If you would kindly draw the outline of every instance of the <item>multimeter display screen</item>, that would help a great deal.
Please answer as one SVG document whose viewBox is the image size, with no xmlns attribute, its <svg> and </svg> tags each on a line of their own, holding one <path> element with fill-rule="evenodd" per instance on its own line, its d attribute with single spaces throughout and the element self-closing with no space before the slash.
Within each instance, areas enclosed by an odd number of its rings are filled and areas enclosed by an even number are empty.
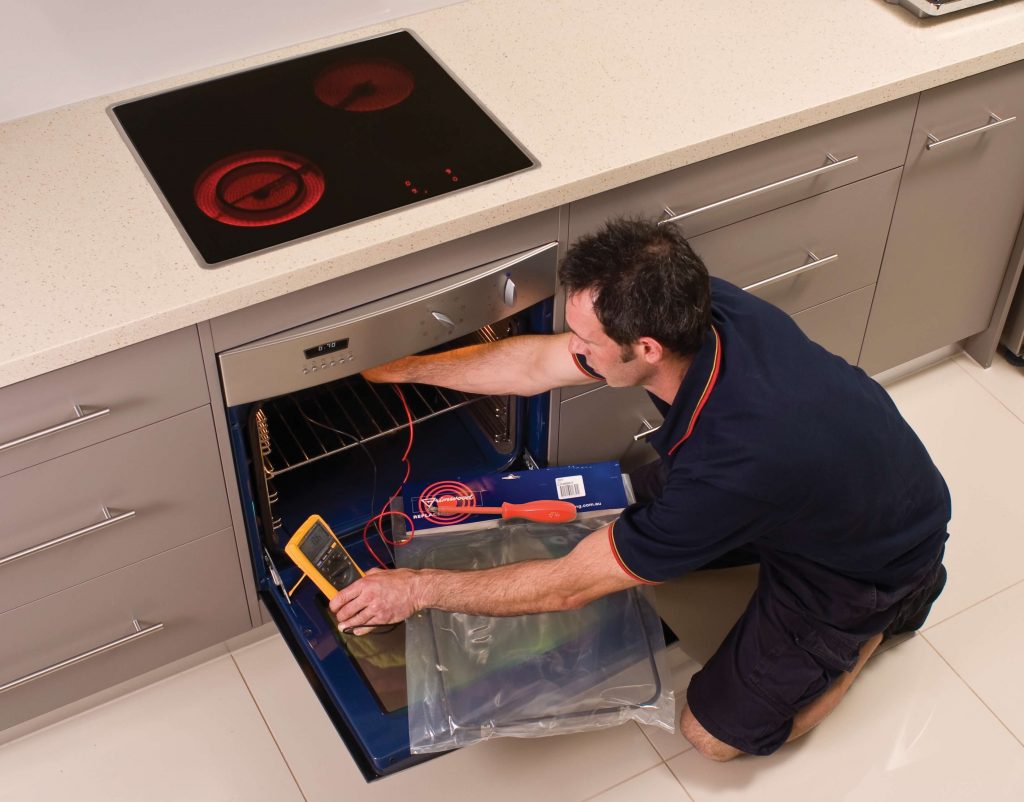
<svg viewBox="0 0 1024 802">
<path fill-rule="evenodd" d="M 300 548 L 303 553 L 312 563 L 316 564 L 322 552 L 332 541 L 331 535 L 320 525 L 318 524 L 312 527 L 309 532 L 300 544 Z"/>
</svg>

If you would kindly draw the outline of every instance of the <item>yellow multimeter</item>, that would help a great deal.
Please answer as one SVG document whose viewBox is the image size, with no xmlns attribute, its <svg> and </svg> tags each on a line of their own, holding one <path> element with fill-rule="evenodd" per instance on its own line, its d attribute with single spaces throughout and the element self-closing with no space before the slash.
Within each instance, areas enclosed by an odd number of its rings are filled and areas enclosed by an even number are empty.
<svg viewBox="0 0 1024 802">
<path fill-rule="evenodd" d="M 311 515 L 299 528 L 285 546 L 285 552 L 302 571 L 304 575 L 308 576 L 328 598 L 333 598 L 338 591 L 362 577 L 364 573 L 355 562 L 324 520 L 319 515 Z"/>
</svg>

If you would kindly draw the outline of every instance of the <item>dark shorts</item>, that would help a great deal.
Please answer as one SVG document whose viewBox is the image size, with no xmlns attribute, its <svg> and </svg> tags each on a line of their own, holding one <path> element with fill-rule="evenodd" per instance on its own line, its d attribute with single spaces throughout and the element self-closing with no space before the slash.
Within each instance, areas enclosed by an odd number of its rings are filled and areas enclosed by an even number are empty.
<svg viewBox="0 0 1024 802">
<path fill-rule="evenodd" d="M 936 554 L 934 561 L 900 587 L 884 589 L 845 577 L 817 564 L 793 556 L 761 555 L 754 549 L 738 549 L 704 568 L 760 563 L 758 585 L 747 608 L 713 656 L 693 678 L 687 692 L 687 702 L 694 717 L 713 737 L 748 754 L 767 755 L 778 749 L 790 736 L 794 715 L 824 693 L 835 681 L 855 666 L 862 644 L 879 633 L 894 634 L 919 628 L 945 583 L 945 570 L 941 564 L 944 532 L 935 534 Z M 650 497 L 656 492 L 660 479 L 652 468 L 631 474 L 639 498 Z"/>
<path fill-rule="evenodd" d="M 707 664 L 693 677 L 687 692 L 687 703 L 698 722 L 715 738 L 748 754 L 767 755 L 778 749 L 790 736 L 794 715 L 824 693 L 834 682 L 856 665 L 861 646 L 873 636 L 890 630 L 909 631 L 920 627 L 946 579 L 940 552 L 935 563 L 902 589 L 884 592 L 874 586 L 856 582 L 809 563 L 793 565 L 793 560 L 762 562 L 758 585 L 746 610 Z M 811 615 L 793 595 L 793 570 L 823 594 L 815 596 L 815 603 L 827 606 Z"/>
</svg>

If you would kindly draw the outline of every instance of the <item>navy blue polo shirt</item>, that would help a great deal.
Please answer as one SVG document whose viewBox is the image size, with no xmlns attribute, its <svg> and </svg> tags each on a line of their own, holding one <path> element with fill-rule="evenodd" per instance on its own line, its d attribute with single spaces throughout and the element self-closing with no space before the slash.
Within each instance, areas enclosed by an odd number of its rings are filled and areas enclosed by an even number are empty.
<svg viewBox="0 0 1024 802">
<path fill-rule="evenodd" d="M 741 546 L 756 550 L 764 560 L 776 555 L 810 561 L 842 575 L 882 587 L 897 587 L 935 560 L 945 540 L 951 505 L 947 487 L 918 437 L 902 417 L 887 393 L 862 371 L 810 341 L 784 312 L 722 280 L 712 278 L 712 328 L 694 359 L 671 406 L 653 398 L 666 420 L 650 440 L 667 468 L 663 493 L 657 500 L 628 507 L 609 532 L 614 551 L 623 569 L 639 581 L 657 582 L 685 574 Z"/>
</svg>

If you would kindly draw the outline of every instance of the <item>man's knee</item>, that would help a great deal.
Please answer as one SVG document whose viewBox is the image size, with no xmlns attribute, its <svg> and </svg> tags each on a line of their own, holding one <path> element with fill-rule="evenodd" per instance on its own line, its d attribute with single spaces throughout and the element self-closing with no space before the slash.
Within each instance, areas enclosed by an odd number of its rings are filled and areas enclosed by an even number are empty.
<svg viewBox="0 0 1024 802">
<path fill-rule="evenodd" d="M 710 734 L 697 720 L 687 705 L 683 711 L 680 724 L 683 736 L 692 744 L 699 754 L 712 760 L 719 762 L 729 761 L 743 753 L 739 750 L 721 741 Z"/>
</svg>

